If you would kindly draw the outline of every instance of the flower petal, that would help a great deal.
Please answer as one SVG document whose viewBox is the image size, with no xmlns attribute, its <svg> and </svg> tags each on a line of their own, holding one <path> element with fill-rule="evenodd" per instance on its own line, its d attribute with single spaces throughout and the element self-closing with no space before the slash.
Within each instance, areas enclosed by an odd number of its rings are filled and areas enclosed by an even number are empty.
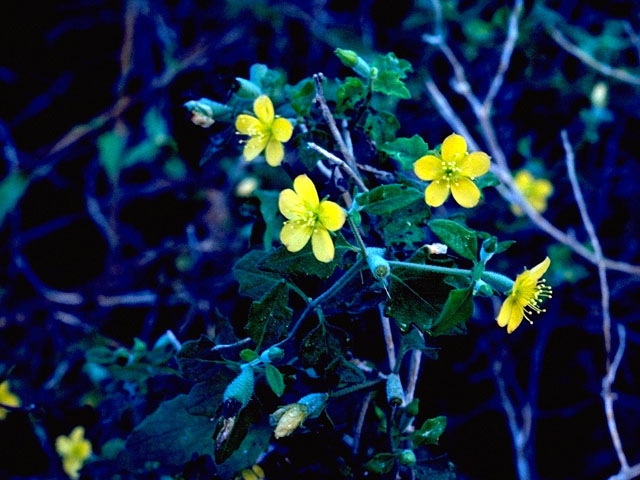
<svg viewBox="0 0 640 480">
<path fill-rule="evenodd" d="M 247 135 L 255 136 L 263 132 L 263 124 L 255 117 L 250 115 L 244 114 L 240 114 L 236 119 L 235 125 L 237 130 L 240 134 Z"/>
<path fill-rule="evenodd" d="M 329 231 L 335 231 L 340 229 L 344 224 L 346 219 L 346 215 L 343 209 L 339 205 L 334 202 L 325 200 L 325 201 L 320 202 L 318 210 L 318 217 L 321 224 Z"/>
<path fill-rule="evenodd" d="M 304 174 L 296 177 L 294 181 L 294 190 L 309 210 L 315 210 L 319 204 L 319 200 L 316 188 L 308 176 Z"/>
<path fill-rule="evenodd" d="M 243 155 L 246 161 L 250 161 L 256 158 L 265 148 L 268 142 L 269 137 L 264 135 L 258 135 L 250 138 L 245 145 L 243 151 Z"/>
<path fill-rule="evenodd" d="M 260 95 L 254 102 L 253 108 L 256 115 L 261 122 L 269 127 L 273 123 L 274 115 L 274 108 L 272 103 L 269 97 L 265 95 Z"/>
<path fill-rule="evenodd" d="M 66 436 L 60 436 L 56 438 L 55 443 L 56 452 L 62 456 L 66 455 L 70 452 L 72 444 L 70 439 Z"/>
<path fill-rule="evenodd" d="M 476 185 L 467 177 L 459 176 L 451 185 L 452 194 L 457 203 L 463 207 L 467 208 L 471 208 L 477 205 L 480 197 L 480 192 Z"/>
<path fill-rule="evenodd" d="M 542 262 L 535 266 L 528 272 L 530 278 L 536 282 L 542 277 L 547 270 L 550 265 L 550 258 L 546 257 Z"/>
<path fill-rule="evenodd" d="M 473 152 L 466 156 L 458 165 L 461 169 L 461 175 L 474 178 L 486 174 L 490 168 L 490 157 L 486 153 L 478 151 L 479 152 Z"/>
<path fill-rule="evenodd" d="M 414 172 L 420 179 L 430 181 L 442 177 L 444 172 L 442 159 L 432 155 L 427 155 L 418 159 L 414 164 Z"/>
<path fill-rule="evenodd" d="M 284 150 L 282 145 L 275 137 L 271 137 L 266 147 L 265 157 L 268 164 L 273 167 L 276 167 L 280 165 L 284 157 Z"/>
<path fill-rule="evenodd" d="M 524 311 L 522 307 L 521 307 L 519 303 L 515 302 L 511 311 L 511 315 L 508 322 L 507 329 L 508 334 L 512 333 L 521 323 L 524 317 Z"/>
<path fill-rule="evenodd" d="M 334 259 L 334 247 L 333 242 L 328 232 L 325 228 L 319 226 L 313 231 L 312 241 L 312 245 L 314 256 L 321 262 L 327 263 Z"/>
<path fill-rule="evenodd" d="M 522 321 L 524 314 L 523 308 L 518 303 L 513 295 L 509 295 L 502 304 L 500 311 L 496 320 L 499 326 L 503 327 L 507 326 L 507 332 L 510 333 L 516 329 Z"/>
<path fill-rule="evenodd" d="M 517 172 L 514 178 L 514 182 L 518 189 L 523 193 L 534 181 L 534 179 L 530 172 L 526 170 L 521 170 Z"/>
<path fill-rule="evenodd" d="M 289 221 L 284 224 L 280 234 L 280 240 L 289 252 L 296 252 L 302 249 L 307 243 L 313 232 L 313 228 L 299 221 Z"/>
<path fill-rule="evenodd" d="M 448 182 L 443 180 L 435 180 L 426 188 L 425 193 L 425 202 L 429 205 L 433 207 L 437 207 L 442 205 L 445 201 L 449 195 L 449 191 L 450 187 Z"/>
<path fill-rule="evenodd" d="M 293 127 L 290 121 L 284 118 L 279 117 L 274 120 L 272 126 L 272 133 L 275 138 L 281 142 L 287 142 L 292 137 Z"/>
<path fill-rule="evenodd" d="M 539 179 L 534 182 L 534 189 L 536 196 L 543 197 L 545 198 L 549 196 L 553 193 L 553 186 L 551 182 L 545 179 Z"/>
<path fill-rule="evenodd" d="M 280 212 L 289 220 L 296 220 L 303 216 L 306 211 L 302 202 L 294 191 L 290 189 L 286 189 L 280 192 L 278 205 Z"/>
<path fill-rule="evenodd" d="M 442 159 L 446 162 L 454 161 L 458 157 L 466 155 L 467 151 L 467 147 L 465 139 L 461 136 L 454 133 L 444 139 L 441 149 Z"/>
<path fill-rule="evenodd" d="M 80 426 L 76 426 L 72 431 L 70 435 L 70 439 L 75 443 L 82 441 L 84 438 L 84 434 L 85 432 L 84 427 Z"/>
</svg>

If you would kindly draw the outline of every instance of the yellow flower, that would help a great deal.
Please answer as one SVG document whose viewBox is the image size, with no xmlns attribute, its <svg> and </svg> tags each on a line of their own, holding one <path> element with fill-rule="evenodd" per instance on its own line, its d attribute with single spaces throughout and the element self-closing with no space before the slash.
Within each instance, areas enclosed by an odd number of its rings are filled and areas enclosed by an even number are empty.
<svg viewBox="0 0 640 480">
<path fill-rule="evenodd" d="M 422 157 L 414 163 L 415 174 L 422 180 L 431 181 L 425 192 L 425 200 L 428 205 L 435 207 L 442 205 L 448 197 L 451 191 L 456 202 L 467 209 L 476 206 L 480 197 L 480 191 L 472 180 L 487 173 L 490 167 L 490 157 L 482 151 L 468 153 L 465 139 L 461 136 L 454 133 L 450 135 L 443 141 L 440 156 L 428 155 Z"/>
<path fill-rule="evenodd" d="M 9 384 L 8 380 L 3 381 L 5 382 L 0 383 L 0 404 L 13 407 L 19 407 L 21 404 L 20 398 L 16 395 L 10 391 Z M 7 409 L 0 407 L 0 420 L 4 420 L 9 412 Z"/>
<path fill-rule="evenodd" d="M 259 465 L 255 464 L 249 469 L 243 469 L 240 473 L 236 478 L 236 480 L 262 480 L 265 478 L 265 474 L 263 470 Z"/>
<path fill-rule="evenodd" d="M 535 179 L 529 171 L 525 170 L 519 170 L 514 178 L 515 185 L 518 189 L 535 210 L 541 213 L 547 209 L 547 199 L 553 194 L 553 186 L 550 181 L 543 179 Z M 519 206 L 512 204 L 511 209 L 514 214 L 519 216 L 523 215 L 523 211 Z"/>
<path fill-rule="evenodd" d="M 308 415 L 308 408 L 304 405 L 298 403 L 294 403 L 278 409 L 272 415 L 274 421 L 278 421 L 274 433 L 276 439 L 291 435 L 303 422 Z"/>
<path fill-rule="evenodd" d="M 265 156 L 268 164 L 274 167 L 280 165 L 284 157 L 284 150 L 282 144 L 292 137 L 293 128 L 288 119 L 274 116 L 274 108 L 269 96 L 261 95 L 254 102 L 253 109 L 256 116 L 241 114 L 236 119 L 236 128 L 239 133 L 251 137 L 244 146 L 243 155 L 246 161 L 250 161 L 257 157 L 266 148 Z"/>
<path fill-rule="evenodd" d="M 73 479 L 77 479 L 81 470 L 85 460 L 92 454 L 92 447 L 90 442 L 84 438 L 84 428 L 81 426 L 76 426 L 69 436 L 58 436 L 55 442 L 56 451 L 62 458 L 63 470 Z"/>
<path fill-rule="evenodd" d="M 296 252 L 301 250 L 311 238 L 313 253 L 317 260 L 327 263 L 334 259 L 334 244 L 328 231 L 338 231 L 343 225 L 346 219 L 346 215 L 343 209 L 336 203 L 326 200 L 320 201 L 314 184 L 306 175 L 299 175 L 294 181 L 294 190 L 286 189 L 281 192 L 279 198 L 279 210 L 287 219 L 283 226 L 280 236 L 281 241 L 290 252 Z"/>
<path fill-rule="evenodd" d="M 533 313 L 541 313 L 546 310 L 540 308 L 540 302 L 552 296 L 552 289 L 545 284 L 545 280 L 541 278 L 547 270 L 550 264 L 550 260 L 547 256 L 543 261 L 530 270 L 526 270 L 517 276 L 511 291 L 503 303 L 497 318 L 497 322 L 500 327 L 507 326 L 507 333 L 512 333 L 520 324 L 524 317 L 529 323 L 533 323 L 529 317 Z"/>
</svg>

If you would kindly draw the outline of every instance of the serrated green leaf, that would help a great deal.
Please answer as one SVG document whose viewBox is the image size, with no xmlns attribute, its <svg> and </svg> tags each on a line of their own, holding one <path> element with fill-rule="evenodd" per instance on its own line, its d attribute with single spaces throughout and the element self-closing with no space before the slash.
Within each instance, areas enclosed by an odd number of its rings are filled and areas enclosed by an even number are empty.
<svg viewBox="0 0 640 480">
<path fill-rule="evenodd" d="M 351 247 L 339 232 L 334 238 L 335 253 L 334 258 L 331 262 L 325 263 L 318 261 L 314 256 L 310 241 L 304 248 L 298 252 L 289 252 L 285 247 L 281 247 L 269 253 L 259 264 L 259 269 L 271 272 L 275 272 L 283 274 L 300 275 L 314 275 L 322 279 L 326 279 L 330 277 L 341 261 L 345 253 L 351 249 Z"/>
<path fill-rule="evenodd" d="M 379 111 L 375 113 L 369 113 L 365 121 L 364 128 L 365 131 L 377 146 L 385 143 L 394 139 L 397 131 L 401 127 L 395 115 L 388 112 Z"/>
<path fill-rule="evenodd" d="M 274 241 L 279 241 L 280 230 L 282 229 L 283 223 L 282 219 L 279 214 L 279 209 L 278 202 L 280 191 L 255 190 L 254 195 L 260 200 L 260 211 L 266 226 L 263 238 L 264 247 L 266 251 L 271 250 Z"/>
<path fill-rule="evenodd" d="M 379 150 L 387 154 L 400 163 L 402 169 L 407 170 L 413 170 L 413 164 L 420 158 L 425 155 L 430 151 L 427 143 L 417 134 L 410 138 L 402 137 L 386 143 L 379 147 Z"/>
<path fill-rule="evenodd" d="M 343 114 L 349 110 L 355 110 L 358 105 L 366 99 L 367 95 L 367 90 L 363 82 L 358 77 L 347 77 L 344 81 L 338 88 L 336 94 L 337 101 L 335 110 L 338 115 Z"/>
<path fill-rule="evenodd" d="M 473 293 L 474 285 L 464 289 L 455 289 L 450 292 L 446 302 L 440 315 L 433 323 L 432 331 L 433 335 L 440 335 L 449 333 L 458 326 L 463 324 L 470 319 L 474 312 Z"/>
<path fill-rule="evenodd" d="M 400 78 L 399 74 L 396 72 L 388 70 L 380 71 L 378 75 L 373 81 L 373 91 L 376 92 L 398 97 L 402 99 L 407 99 L 411 98 L 411 94 L 405 84 Z"/>
<path fill-rule="evenodd" d="M 292 311 L 288 306 L 288 289 L 286 281 L 282 280 L 277 284 L 258 301 L 254 302 L 250 308 L 246 330 L 249 335 L 256 344 L 256 349 L 259 350 L 263 347 L 270 345 L 278 341 L 286 334 L 292 315 Z"/>
<path fill-rule="evenodd" d="M 396 456 L 392 453 L 378 453 L 371 459 L 365 464 L 365 469 L 373 473 L 378 474 L 385 474 L 391 471 L 395 464 L 396 460 Z"/>
<path fill-rule="evenodd" d="M 176 356 L 176 360 L 183 376 L 196 382 L 201 382 L 209 379 L 223 371 L 229 368 L 223 364 L 223 360 L 219 353 L 211 350 L 216 344 L 208 337 L 203 334 L 199 339 L 185 342 Z"/>
<path fill-rule="evenodd" d="M 420 428 L 420 429 L 414 432 L 412 437 L 413 441 L 416 446 L 437 444 L 440 436 L 442 435 L 446 427 L 447 421 L 446 416 L 439 416 L 426 420 Z"/>
<path fill-rule="evenodd" d="M 289 96 L 293 110 L 300 116 L 309 116 L 311 106 L 315 96 L 315 85 L 313 80 L 309 78 L 306 78 L 297 83 L 297 84 L 289 89 Z"/>
<path fill-rule="evenodd" d="M 312 367 L 319 371 L 324 370 L 327 365 L 339 355 L 340 347 L 339 341 L 321 324 L 319 324 L 306 334 L 301 343 L 299 354 L 302 365 L 306 368 Z"/>
<path fill-rule="evenodd" d="M 281 277 L 271 272 L 261 270 L 258 266 L 267 255 L 267 252 L 259 250 L 251 250 L 234 264 L 233 269 L 233 273 L 239 284 L 239 293 L 254 299 L 259 299 L 281 281 Z"/>
<path fill-rule="evenodd" d="M 408 73 L 413 71 L 413 69 L 410 62 L 404 59 L 399 59 L 392 51 L 384 55 L 377 55 L 372 64 L 380 71 L 388 70 L 397 73 L 400 79 L 405 79 Z"/>
<path fill-rule="evenodd" d="M 429 222 L 429 227 L 441 241 L 454 251 L 463 257 L 472 260 L 477 259 L 477 237 L 475 232 L 468 228 L 454 221 L 443 219 L 436 219 Z"/>
<path fill-rule="evenodd" d="M 284 392 L 285 388 L 284 378 L 282 374 L 276 367 L 268 363 L 263 366 L 265 366 L 265 375 L 268 383 L 273 392 L 280 398 Z"/>
<path fill-rule="evenodd" d="M 382 185 L 361 194 L 357 196 L 358 205 L 362 206 L 365 212 L 377 215 L 389 215 L 394 214 L 399 210 L 404 209 L 419 200 L 423 199 L 423 193 L 416 189 L 398 184 L 390 184 L 388 185 Z"/>
</svg>

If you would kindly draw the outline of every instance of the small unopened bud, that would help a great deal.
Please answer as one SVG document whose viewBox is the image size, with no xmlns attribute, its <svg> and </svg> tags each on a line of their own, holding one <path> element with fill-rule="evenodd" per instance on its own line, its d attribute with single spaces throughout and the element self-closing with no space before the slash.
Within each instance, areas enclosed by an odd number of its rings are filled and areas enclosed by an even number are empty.
<svg viewBox="0 0 640 480">
<path fill-rule="evenodd" d="M 280 360 L 284 357 L 284 352 L 281 348 L 273 346 L 264 351 L 260 356 L 261 361 L 264 363 L 269 363 Z"/>
<path fill-rule="evenodd" d="M 393 406 L 398 406 L 403 404 L 405 399 L 404 394 L 403 388 L 398 374 L 393 373 L 388 376 L 386 386 L 387 399 L 389 404 Z"/>
<path fill-rule="evenodd" d="M 608 87 L 606 83 L 602 82 L 598 82 L 593 88 L 591 93 L 590 98 L 592 105 L 596 108 L 606 108 L 608 101 Z"/>
<path fill-rule="evenodd" d="M 439 243 L 432 243 L 434 244 L 429 244 L 425 246 L 425 247 L 430 255 L 443 255 L 447 253 L 448 249 L 447 245 L 446 245 Z"/>
<path fill-rule="evenodd" d="M 374 277 L 378 280 L 383 280 L 389 275 L 390 271 L 390 266 L 387 260 L 383 257 L 384 253 L 384 249 L 375 247 L 369 247 L 366 249 L 367 257 L 367 262 L 372 273 Z"/>
<path fill-rule="evenodd" d="M 238 197 L 244 198 L 248 197 L 257 189 L 259 185 L 258 180 L 254 177 L 250 176 L 242 179 L 236 186 L 235 192 Z"/>
<path fill-rule="evenodd" d="M 208 128 L 214 123 L 216 119 L 221 119 L 228 116 L 231 111 L 231 108 L 225 105 L 206 98 L 202 98 L 198 100 L 192 100 L 185 103 L 184 107 L 192 113 L 191 121 L 195 124 L 204 128 Z"/>
<path fill-rule="evenodd" d="M 370 78 L 372 75 L 372 70 L 368 63 L 359 56 L 354 51 L 337 48 L 334 52 L 344 65 L 351 68 L 360 75 L 365 78 Z"/>
<path fill-rule="evenodd" d="M 408 466 L 410 467 L 415 465 L 417 460 L 415 454 L 412 449 L 411 451 L 410 449 L 406 449 L 402 451 L 398 457 L 398 460 L 401 465 Z"/>
</svg>

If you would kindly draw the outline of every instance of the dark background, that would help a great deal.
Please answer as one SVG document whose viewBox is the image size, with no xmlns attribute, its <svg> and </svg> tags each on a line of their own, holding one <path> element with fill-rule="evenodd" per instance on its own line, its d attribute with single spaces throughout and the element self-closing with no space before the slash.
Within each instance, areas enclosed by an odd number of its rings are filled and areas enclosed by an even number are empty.
<svg viewBox="0 0 640 480">
<path fill-rule="evenodd" d="M 247 299 L 238 297 L 231 270 L 234 261 L 249 249 L 254 215 L 242 207 L 215 155 L 233 155 L 235 138 L 225 125 L 206 131 L 193 125 L 181 104 L 202 95 L 224 103 L 254 62 L 285 69 L 292 84 L 320 70 L 330 77 L 350 75 L 333 54 L 334 47 L 352 48 L 364 54 L 391 51 L 413 63 L 412 100 L 399 103 L 397 114 L 405 137 L 418 133 L 433 146 L 452 131 L 433 107 L 421 80 L 429 75 L 438 83 L 468 125 L 474 125 L 469 108 L 448 86 L 452 70 L 434 48 L 421 41 L 421 35 L 432 31 L 430 1 L 305 1 L 295 2 L 151 1 L 133 0 L 126 2 L 76 1 L 54 2 L 4 2 L 0 10 L 0 142 L 4 145 L 0 179 L 15 168 L 32 179 L 25 194 L 0 227 L 0 358 L 5 368 L 14 364 L 15 390 L 44 409 L 42 425 L 53 439 L 80 423 L 98 425 L 101 414 L 76 402 L 88 387 L 80 369 L 83 357 L 77 343 L 96 331 L 128 346 L 135 335 L 150 343 L 170 327 L 183 342 L 209 330 L 215 322 L 215 310 L 237 317 L 247 310 Z M 425 416 L 446 415 L 450 421 L 441 442 L 462 479 L 516 478 L 513 447 L 493 372 L 495 361 L 503 363 L 502 373 L 518 412 L 527 403 L 534 413 L 529 453 L 533 479 L 605 478 L 619 469 L 606 426 L 600 393 L 605 364 L 596 268 L 560 249 L 566 261 L 550 273 L 555 296 L 532 328 L 526 324 L 509 337 L 495 326 L 491 302 L 478 300 L 468 335 L 443 339 L 440 360 L 424 364 L 418 393 Z M 567 177 L 559 131 L 566 128 L 576 148 L 577 168 L 587 203 L 607 257 L 640 264 L 638 199 L 640 104 L 637 87 L 602 77 L 559 48 L 545 31 L 545 20 L 536 8 L 545 5 L 568 24 L 601 39 L 609 20 L 627 20 L 636 31 L 640 28 L 636 1 L 583 2 L 575 1 L 526 2 L 520 38 L 504 85 L 496 101 L 494 123 L 512 169 L 537 162 L 556 187 L 546 217 L 587 243 Z M 638 277 L 610 271 L 613 320 L 627 326 L 627 347 L 615 385 L 618 426 L 630 464 L 640 461 Z M 446 15 L 449 44 L 465 62 L 467 76 L 478 92 L 485 92 L 498 62 L 504 29 L 495 26 L 496 12 L 512 5 L 496 1 L 468 2 L 443 2 L 459 13 Z M 145 137 L 141 120 L 152 105 L 161 110 L 187 175 L 171 179 L 161 165 L 174 153 L 162 149 L 157 160 L 124 172 L 116 196 L 99 164 L 95 141 L 104 131 L 126 129 L 133 144 Z M 469 225 L 519 241 L 493 268 L 513 275 L 539 262 L 554 242 L 526 221 L 514 217 L 497 193 L 488 191 L 486 206 L 469 214 Z M 56 453 L 44 451 L 17 413 L 0 424 L 0 460 L 7 475 L 43 476 Z M 610 121 L 595 124 L 595 137 L 587 137 L 590 89 L 600 79 L 608 82 Z M 631 71 L 638 71 L 638 55 L 630 43 L 613 52 L 595 45 L 595 53 Z M 144 291 L 154 296 L 112 306 L 100 299 Z M 180 259 L 192 258 L 193 238 L 209 241 L 188 270 L 179 268 Z M 492 33 L 481 40 L 468 25 L 480 18 Z M 229 141 L 211 149 L 210 132 Z M 97 201 L 108 228 L 89 209 Z M 518 142 L 530 138 L 529 153 Z M 381 337 L 373 356 L 384 350 Z"/>
</svg>

